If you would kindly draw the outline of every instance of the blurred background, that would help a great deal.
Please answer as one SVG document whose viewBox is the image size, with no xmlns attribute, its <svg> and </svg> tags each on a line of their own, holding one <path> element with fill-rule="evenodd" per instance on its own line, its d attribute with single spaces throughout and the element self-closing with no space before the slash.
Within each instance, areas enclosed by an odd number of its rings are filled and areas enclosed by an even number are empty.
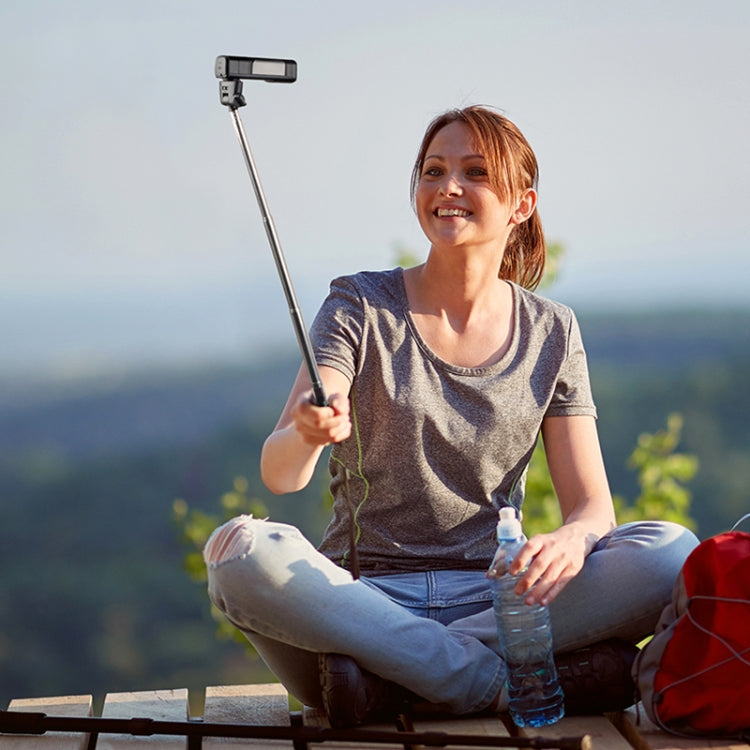
<svg viewBox="0 0 750 750">
<path fill-rule="evenodd" d="M 69 0 L 5 0 L 0 9 L 0 156 L 3 178 L 0 182 L 0 705 L 19 697 L 243 682 L 268 677 L 239 644 L 217 639 L 203 589 L 184 570 L 186 547 L 172 507 L 176 499 L 212 515 L 228 491 L 262 501 L 274 517 L 296 523 L 315 539 L 325 524 L 324 474 L 300 497 L 270 498 L 256 477 L 259 448 L 282 407 L 299 359 L 287 309 L 228 110 L 220 105 L 213 65 L 218 54 L 295 58 L 299 79 L 291 87 L 247 81 L 242 116 L 305 317 L 311 321 L 332 277 L 360 270 L 392 267 L 404 253 L 423 259 L 427 249 L 407 197 L 411 168 L 426 122 L 447 108 L 477 103 L 499 107 L 520 126 L 541 164 L 540 211 L 549 239 L 565 248 L 557 275 L 543 291 L 577 310 L 589 354 L 603 446 L 614 491 L 627 499 L 638 495 L 638 477 L 627 461 L 641 433 L 662 430 L 673 412 L 682 416 L 679 450 L 696 458 L 699 469 L 688 485 L 691 516 L 701 537 L 721 531 L 749 509 L 750 445 L 746 388 L 749 372 L 750 185 L 749 4 L 742 0 L 635 0 L 617 3 L 489 0 L 353 3 L 342 0 L 202 3 L 195 0 Z"/>
</svg>

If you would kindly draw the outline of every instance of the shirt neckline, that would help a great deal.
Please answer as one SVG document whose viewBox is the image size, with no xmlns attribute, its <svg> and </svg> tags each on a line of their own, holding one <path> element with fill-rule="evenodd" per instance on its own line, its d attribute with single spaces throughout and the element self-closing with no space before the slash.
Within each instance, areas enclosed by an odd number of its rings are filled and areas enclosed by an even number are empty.
<svg viewBox="0 0 750 750">
<path fill-rule="evenodd" d="M 404 279 L 404 270 L 401 266 L 398 270 L 398 292 L 401 298 L 401 304 L 405 320 L 412 335 L 419 346 L 428 358 L 445 369 L 457 374 L 477 376 L 491 374 L 505 370 L 513 359 L 517 351 L 520 332 L 520 297 L 518 285 L 512 282 L 508 282 L 511 287 L 513 302 L 514 319 L 511 340 L 507 349 L 499 361 L 491 365 L 476 367 L 467 367 L 454 364 L 443 359 L 436 354 L 424 340 L 419 331 L 410 309 Z"/>
</svg>

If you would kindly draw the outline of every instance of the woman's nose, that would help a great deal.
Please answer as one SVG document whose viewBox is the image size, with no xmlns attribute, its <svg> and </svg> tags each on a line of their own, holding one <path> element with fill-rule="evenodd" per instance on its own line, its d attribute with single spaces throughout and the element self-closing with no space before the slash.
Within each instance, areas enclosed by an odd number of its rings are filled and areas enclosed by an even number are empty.
<svg viewBox="0 0 750 750">
<path fill-rule="evenodd" d="M 447 174 L 440 191 L 447 197 L 455 196 L 461 194 L 463 190 L 462 184 L 459 178 L 454 174 Z"/>
</svg>

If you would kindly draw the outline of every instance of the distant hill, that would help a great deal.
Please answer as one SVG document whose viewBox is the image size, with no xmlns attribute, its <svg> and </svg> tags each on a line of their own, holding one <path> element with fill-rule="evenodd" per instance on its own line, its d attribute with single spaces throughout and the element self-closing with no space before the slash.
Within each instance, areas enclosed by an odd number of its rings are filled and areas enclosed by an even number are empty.
<svg viewBox="0 0 750 750">
<path fill-rule="evenodd" d="M 604 368 L 626 367 L 634 373 L 641 369 L 644 376 L 658 370 L 671 372 L 693 368 L 706 364 L 743 359 L 750 355 L 750 308 L 727 310 L 670 310 L 623 314 L 607 313 L 578 315 L 589 359 L 594 366 Z"/>
<path fill-rule="evenodd" d="M 5 384 L 4 397 L 0 401 L 0 462 L 13 462 L 19 454 L 42 447 L 60 452 L 70 459 L 83 459 L 114 454 L 125 454 L 197 442 L 226 426 L 278 416 L 279 402 L 283 402 L 296 374 L 297 365 L 291 355 L 281 362 L 271 361 L 260 367 L 213 366 L 188 370 L 163 370 L 116 376 L 110 374 L 73 381 L 10 382 Z"/>
<path fill-rule="evenodd" d="M 299 367 L 299 355 L 293 350 L 286 356 L 279 356 L 254 367 L 216 364 L 188 369 L 144 371 L 71 380 L 0 381 L 0 464 L 12 462 L 22 453 L 44 446 L 74 460 L 195 442 L 228 425 L 276 419 Z M 579 316 L 593 379 L 631 377 L 641 381 L 655 377 L 655 373 L 685 373 L 750 357 L 750 310 L 727 311 L 685 312 L 672 311 L 638 314 L 591 314 Z"/>
</svg>

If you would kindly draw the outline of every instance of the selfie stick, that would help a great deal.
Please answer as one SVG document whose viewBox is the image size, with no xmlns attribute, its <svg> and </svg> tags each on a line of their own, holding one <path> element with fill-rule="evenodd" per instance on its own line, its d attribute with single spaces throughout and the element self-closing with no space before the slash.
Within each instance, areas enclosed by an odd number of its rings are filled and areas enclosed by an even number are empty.
<svg viewBox="0 0 750 750">
<path fill-rule="evenodd" d="M 311 380 L 315 405 L 325 407 L 328 403 L 312 348 L 295 293 L 273 220 L 269 212 L 267 203 L 244 129 L 237 110 L 247 103 L 242 94 L 242 79 L 261 80 L 269 82 L 293 83 L 296 79 L 297 66 L 295 61 L 278 59 L 219 56 L 215 64 L 215 76 L 220 79 L 220 102 L 229 108 L 240 143 L 279 275 L 286 298 L 299 346 Z"/>
<path fill-rule="evenodd" d="M 294 60 L 224 56 L 218 56 L 215 65 L 215 76 L 220 79 L 220 102 L 229 108 L 240 143 L 285 295 L 300 349 L 307 368 L 313 391 L 313 401 L 316 406 L 327 406 L 328 402 L 311 345 L 272 218 L 270 214 L 251 151 L 238 111 L 246 102 L 242 94 L 242 79 L 261 80 L 269 82 L 293 83 L 296 79 L 297 66 Z M 359 578 L 359 563 L 356 538 L 356 511 L 349 493 L 349 470 L 345 468 L 345 496 L 350 512 L 349 534 L 350 538 L 351 570 L 353 578 Z"/>
</svg>

